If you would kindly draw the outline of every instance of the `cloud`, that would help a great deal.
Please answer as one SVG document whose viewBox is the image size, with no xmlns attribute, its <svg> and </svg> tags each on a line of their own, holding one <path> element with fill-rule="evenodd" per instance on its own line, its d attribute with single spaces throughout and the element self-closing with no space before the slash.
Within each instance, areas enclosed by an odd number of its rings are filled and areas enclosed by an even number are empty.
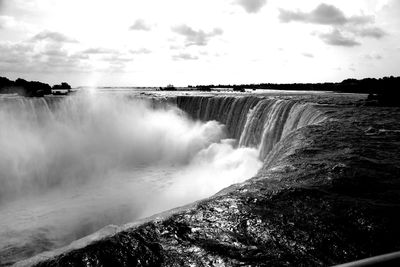
<svg viewBox="0 0 400 267">
<path fill-rule="evenodd" d="M 0 43 L 0 70 L 5 72 L 28 73 L 35 73 L 40 72 L 44 73 L 69 72 L 87 72 L 90 68 L 82 55 L 76 54 L 69 55 L 67 51 L 63 49 L 62 45 L 55 43 L 51 43 L 47 45 L 43 46 L 30 42 L 26 42 L 22 43 Z"/>
<path fill-rule="evenodd" d="M 352 47 L 356 46 L 361 45 L 361 44 L 352 38 L 348 37 L 345 37 L 339 30 L 335 29 L 332 32 L 328 33 L 320 34 L 319 36 L 326 44 L 336 46 Z"/>
<path fill-rule="evenodd" d="M 135 21 L 133 25 L 131 25 L 129 29 L 131 30 L 144 31 L 150 31 L 151 29 L 151 28 L 143 19 L 139 19 Z"/>
<path fill-rule="evenodd" d="M 45 40 L 62 43 L 77 43 L 77 41 L 63 34 L 58 32 L 46 31 L 42 31 L 34 36 L 31 40 L 36 41 L 40 41 Z"/>
<path fill-rule="evenodd" d="M 84 60 L 88 60 L 90 58 L 88 54 L 76 53 L 73 54 L 69 56 L 72 57 L 76 59 Z"/>
<path fill-rule="evenodd" d="M 370 25 L 374 22 L 374 16 L 364 15 L 351 16 L 349 17 L 344 14 L 340 9 L 332 5 L 322 3 L 313 10 L 309 12 L 296 11 L 292 11 L 281 9 L 278 11 L 280 12 L 279 17 L 280 21 L 284 23 L 297 22 L 330 26 L 332 30 L 328 33 L 321 33 L 317 35 L 327 44 L 337 46 L 353 47 L 362 44 L 355 39 L 358 37 L 366 38 L 365 37 L 380 39 L 386 35 L 385 31 L 378 27 Z"/>
<path fill-rule="evenodd" d="M 366 54 L 364 57 L 369 60 L 380 60 L 384 58 L 379 54 L 374 53 L 372 54 Z"/>
<path fill-rule="evenodd" d="M 5 8 L 6 0 L 0 0 L 0 14 L 4 13 Z M 0 27 L 1 29 L 1 24 Z"/>
<path fill-rule="evenodd" d="M 15 31 L 19 30 L 20 32 L 21 30 L 23 31 L 30 27 L 30 25 L 25 23 L 21 21 L 16 19 L 15 17 L 6 15 L 0 15 L 0 29 L 10 29 Z"/>
<path fill-rule="evenodd" d="M 376 27 L 373 27 L 369 28 L 365 28 L 357 30 L 358 29 L 353 30 L 354 33 L 359 36 L 364 37 L 369 37 L 377 39 L 380 39 L 387 35 L 387 33 L 383 30 L 380 28 Z"/>
<path fill-rule="evenodd" d="M 6 28 L 11 24 L 15 21 L 14 20 L 12 17 L 8 16 L 0 16 L 0 29 L 2 29 Z"/>
<path fill-rule="evenodd" d="M 48 54 L 48 57 L 43 59 L 39 63 L 35 63 L 42 67 L 44 71 L 51 72 L 61 72 L 65 71 L 72 72 L 79 72 L 84 70 L 83 66 L 81 65 L 82 61 L 79 57 L 71 56 L 49 56 Z"/>
<path fill-rule="evenodd" d="M 241 6 L 249 13 L 256 13 L 261 10 L 261 9 L 267 2 L 267 0 L 236 0 L 235 3 L 236 4 Z"/>
<path fill-rule="evenodd" d="M 169 46 L 169 49 L 172 50 L 178 50 L 183 48 L 183 47 L 176 45 L 173 45 Z"/>
<path fill-rule="evenodd" d="M 69 53 L 64 47 L 62 43 L 49 43 L 43 47 L 39 46 L 36 46 L 36 51 L 34 55 L 32 55 L 31 60 L 32 64 L 35 65 L 43 71 L 48 73 L 55 72 L 85 72 L 89 71 L 90 67 L 88 61 L 89 57 L 87 54 L 77 53 Z"/>
<path fill-rule="evenodd" d="M 376 22 L 375 21 L 375 17 L 371 15 L 362 15 L 358 16 L 353 16 L 348 18 L 347 21 L 348 24 L 359 25 L 363 25 Z"/>
<path fill-rule="evenodd" d="M 310 53 L 305 53 L 307 52 L 301 54 L 305 57 L 311 58 L 314 58 L 314 55 Z"/>
<path fill-rule="evenodd" d="M 16 43 L 18 44 L 6 43 L 0 43 L 0 65 L 5 65 L 10 66 L 10 64 L 14 64 L 16 68 L 23 68 L 26 66 L 23 64 L 27 63 L 27 59 L 29 55 L 33 53 L 34 48 L 32 45 L 28 44 L 22 44 Z"/>
<path fill-rule="evenodd" d="M 50 47 L 46 49 L 40 54 L 50 57 L 68 57 L 68 52 L 62 49 L 56 47 L 52 48 Z"/>
<path fill-rule="evenodd" d="M 96 47 L 98 48 L 89 48 L 85 50 L 82 51 L 83 54 L 105 54 L 114 53 L 115 51 L 115 50 L 104 48 Z"/>
<path fill-rule="evenodd" d="M 132 57 L 126 54 L 121 53 L 117 53 L 103 58 L 103 62 L 104 61 L 108 63 L 108 67 L 104 68 L 98 68 L 97 70 L 99 71 L 113 73 L 118 73 L 125 72 L 125 71 L 127 64 L 128 64 L 134 60 Z"/>
<path fill-rule="evenodd" d="M 113 54 L 113 55 L 105 57 L 103 59 L 111 64 L 122 64 L 127 63 L 133 61 L 133 58 L 125 55 L 119 54 Z"/>
<path fill-rule="evenodd" d="M 196 60 L 199 58 L 196 56 L 194 56 L 187 53 L 182 53 L 172 56 L 173 60 Z"/>
<path fill-rule="evenodd" d="M 334 6 L 323 3 L 319 5 L 315 9 L 310 12 L 292 11 L 281 9 L 280 10 L 279 18 L 281 22 L 287 23 L 292 22 L 299 22 L 316 24 L 327 25 L 343 25 L 348 23 L 359 24 L 365 24 L 373 21 L 373 17 L 369 16 L 362 16 L 346 17 L 344 13 L 339 9 Z"/>
<path fill-rule="evenodd" d="M 139 48 L 141 49 L 132 50 L 128 51 L 132 54 L 150 54 L 152 51 L 148 49 L 144 48 Z"/>
<path fill-rule="evenodd" d="M 207 45 L 207 44 L 211 38 L 223 34 L 223 30 L 219 28 L 215 28 L 212 32 L 205 32 L 202 30 L 195 31 L 190 27 L 186 25 L 183 24 L 172 28 L 172 31 L 176 33 L 184 36 L 186 40 L 186 46 L 195 45 L 199 46 L 203 46 Z"/>
</svg>

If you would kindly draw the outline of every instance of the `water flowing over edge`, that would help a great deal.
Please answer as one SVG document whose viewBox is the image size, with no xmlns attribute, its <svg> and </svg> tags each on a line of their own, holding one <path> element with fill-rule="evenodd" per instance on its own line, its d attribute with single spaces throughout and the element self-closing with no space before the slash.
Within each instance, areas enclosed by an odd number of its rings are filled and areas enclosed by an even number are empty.
<svg viewBox="0 0 400 267">
<path fill-rule="evenodd" d="M 313 104 L 296 102 L 291 100 L 285 100 L 250 97 L 203 97 L 199 96 L 189 97 L 179 96 L 173 99 L 169 98 L 167 100 L 153 99 L 153 104 L 159 106 L 160 103 L 167 104 L 174 104 L 189 114 L 192 118 L 204 121 L 215 120 L 220 122 L 226 125 L 226 130 L 229 137 L 236 139 L 237 146 L 242 147 L 251 147 L 257 149 L 261 160 L 264 160 L 277 143 L 292 131 L 307 125 L 318 123 L 323 121 L 326 117 L 322 112 L 315 108 Z M 38 112 L 37 107 L 43 106 L 45 110 L 49 109 L 49 105 L 54 105 L 58 101 L 50 101 L 43 99 L 23 100 L 21 104 L 25 106 L 29 105 L 35 114 Z"/>
<path fill-rule="evenodd" d="M 176 99 L 177 106 L 194 118 L 205 121 L 214 120 L 225 124 L 229 136 L 237 141 L 240 147 L 252 147 L 258 149 L 260 159 L 264 160 L 275 145 L 277 143 L 291 132 L 302 127 L 323 122 L 327 118 L 324 113 L 315 108 L 315 104 L 307 103 L 303 103 L 293 100 L 285 100 L 255 97 L 231 97 L 227 96 L 207 97 L 178 96 Z"/>
</svg>

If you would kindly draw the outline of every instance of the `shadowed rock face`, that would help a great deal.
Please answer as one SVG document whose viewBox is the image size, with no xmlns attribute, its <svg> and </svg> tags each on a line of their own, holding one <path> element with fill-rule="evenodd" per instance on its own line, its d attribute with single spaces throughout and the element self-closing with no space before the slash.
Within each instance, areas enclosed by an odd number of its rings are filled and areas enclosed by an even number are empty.
<svg viewBox="0 0 400 267">
<path fill-rule="evenodd" d="M 23 263 L 39 266 L 177 266 L 188 265 L 211 266 L 220 265 L 325 266 L 394 251 L 400 249 L 400 170 L 400 109 L 393 108 L 359 107 L 344 105 L 339 108 L 333 105 L 317 108 L 331 118 L 317 125 L 306 126 L 290 133 L 276 144 L 270 153 L 266 156 L 264 165 L 257 176 L 241 184 L 231 186 L 216 195 L 166 217 L 149 221 L 113 234 L 75 250 L 67 250 L 54 256 L 39 258 Z"/>
</svg>

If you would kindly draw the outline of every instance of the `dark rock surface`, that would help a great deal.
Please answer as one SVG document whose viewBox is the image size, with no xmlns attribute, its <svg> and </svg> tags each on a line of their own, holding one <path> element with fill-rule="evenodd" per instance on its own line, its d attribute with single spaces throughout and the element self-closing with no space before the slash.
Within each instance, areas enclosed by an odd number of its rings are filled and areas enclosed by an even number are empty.
<svg viewBox="0 0 400 267">
<path fill-rule="evenodd" d="M 326 105 L 318 107 L 332 118 L 322 123 L 302 128 L 290 134 L 278 143 L 266 159 L 264 167 L 257 176 L 241 184 L 231 186 L 212 197 L 168 215 L 120 231 L 75 250 L 66 250 L 56 255 L 38 257 L 20 264 L 40 266 L 226 266 L 323 266 L 341 263 L 389 252 L 400 250 L 400 108 L 357 107 L 350 105 L 337 106 Z"/>
</svg>

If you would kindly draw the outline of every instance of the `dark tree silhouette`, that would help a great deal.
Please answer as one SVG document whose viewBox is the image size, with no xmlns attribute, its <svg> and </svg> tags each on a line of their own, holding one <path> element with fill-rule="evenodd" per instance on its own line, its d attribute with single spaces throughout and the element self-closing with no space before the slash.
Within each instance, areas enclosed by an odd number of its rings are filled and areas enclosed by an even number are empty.
<svg viewBox="0 0 400 267">
<path fill-rule="evenodd" d="M 71 88 L 71 87 L 68 83 L 64 82 L 62 82 L 62 83 L 58 85 L 55 85 L 51 88 L 54 89 L 66 89 L 70 90 Z"/>
<path fill-rule="evenodd" d="M 281 84 L 272 83 L 250 84 L 230 85 L 232 84 L 206 85 L 198 85 L 194 87 L 198 90 L 202 90 L 207 87 L 210 91 L 214 88 L 230 88 L 235 91 L 243 91 L 244 89 L 263 90 L 263 89 L 303 91 L 329 91 L 345 93 L 362 93 L 369 94 L 368 100 L 375 101 L 380 105 L 393 105 L 400 106 L 400 81 L 400 77 L 395 77 L 391 76 L 389 77 L 384 77 L 379 79 L 373 78 L 367 78 L 359 80 L 355 79 L 346 79 L 339 83 L 303 83 Z"/>
<path fill-rule="evenodd" d="M 12 81 L 7 78 L 3 77 L 0 77 L 0 93 L 16 93 L 23 96 L 32 97 L 38 97 L 43 96 L 49 94 L 51 94 L 51 88 L 49 84 L 44 83 L 37 81 L 27 81 L 23 79 L 19 78 L 15 81 Z"/>
</svg>

